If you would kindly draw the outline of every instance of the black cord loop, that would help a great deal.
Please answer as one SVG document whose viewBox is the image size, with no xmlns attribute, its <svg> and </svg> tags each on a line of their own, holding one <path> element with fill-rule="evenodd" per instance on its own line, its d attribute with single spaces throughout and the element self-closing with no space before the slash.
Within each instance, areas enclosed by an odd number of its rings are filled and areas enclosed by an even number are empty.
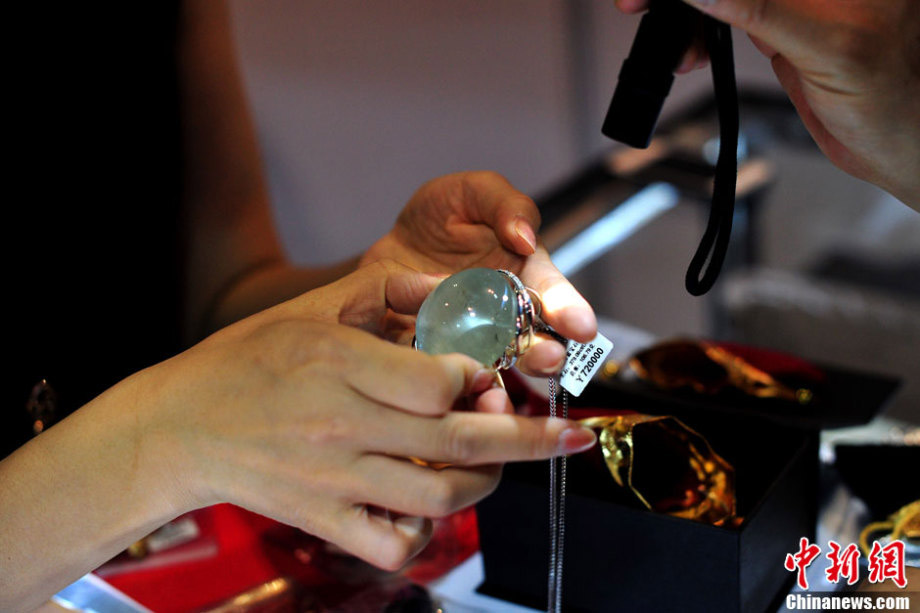
<svg viewBox="0 0 920 613">
<path fill-rule="evenodd" d="M 698 248 L 690 263 L 685 280 L 685 286 L 689 293 L 695 296 L 703 295 L 712 288 L 721 270 L 728 249 L 733 219 L 737 173 L 737 151 L 739 131 L 739 115 L 730 26 L 706 16 L 703 23 L 705 40 L 710 58 L 716 104 L 719 122 L 720 140 L 719 153 L 715 171 L 710 212 L 707 226 Z"/>
</svg>

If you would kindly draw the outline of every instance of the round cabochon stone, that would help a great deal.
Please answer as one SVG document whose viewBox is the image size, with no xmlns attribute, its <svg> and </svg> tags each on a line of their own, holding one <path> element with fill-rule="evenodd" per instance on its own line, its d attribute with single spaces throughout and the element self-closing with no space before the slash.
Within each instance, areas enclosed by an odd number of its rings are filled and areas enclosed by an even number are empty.
<svg viewBox="0 0 920 613">
<path fill-rule="evenodd" d="M 457 273 L 442 281 L 423 303 L 419 311 L 416 324 L 416 348 L 431 354 L 462 353 L 470 356 L 488 366 L 495 364 L 515 340 L 517 332 L 516 323 L 519 316 L 519 308 L 514 286 L 506 275 L 493 269 L 481 268 L 472 268 Z"/>
</svg>

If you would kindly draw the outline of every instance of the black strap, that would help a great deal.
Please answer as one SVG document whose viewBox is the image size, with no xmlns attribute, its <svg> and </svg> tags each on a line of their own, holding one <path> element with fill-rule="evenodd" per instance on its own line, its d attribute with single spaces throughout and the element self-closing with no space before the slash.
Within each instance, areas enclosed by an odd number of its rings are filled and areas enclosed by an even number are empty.
<svg viewBox="0 0 920 613">
<path fill-rule="evenodd" d="M 720 133 L 720 146 L 715 172 L 710 213 L 705 232 L 688 268 L 685 284 L 689 294 L 701 296 L 711 289 L 721 270 L 728 248 L 733 219 L 737 173 L 737 150 L 739 130 L 739 115 L 730 26 L 706 16 L 704 20 L 704 33 L 707 48 L 710 58 Z"/>
</svg>

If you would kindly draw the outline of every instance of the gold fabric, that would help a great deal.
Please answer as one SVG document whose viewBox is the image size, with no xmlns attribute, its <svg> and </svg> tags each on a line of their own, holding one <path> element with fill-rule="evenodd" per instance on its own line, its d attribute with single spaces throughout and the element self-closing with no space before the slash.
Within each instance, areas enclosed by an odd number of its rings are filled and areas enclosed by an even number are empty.
<svg viewBox="0 0 920 613">
<path fill-rule="evenodd" d="M 595 417 L 579 420 L 582 425 L 599 431 L 599 443 L 607 466 L 617 484 L 630 490 L 644 506 L 654 511 L 713 524 L 737 523 L 733 467 L 713 450 L 706 439 L 674 417 L 637 414 Z"/>
<path fill-rule="evenodd" d="M 640 351 L 628 360 L 628 366 L 642 379 L 664 390 L 687 388 L 702 394 L 716 394 L 726 387 L 733 387 L 751 396 L 762 398 L 779 398 L 805 405 L 812 401 L 813 391 L 803 388 L 794 389 L 784 384 L 771 375 L 742 358 L 715 344 L 699 340 L 676 339 L 659 343 Z M 620 369 L 618 365 L 605 366 L 604 376 L 615 377 Z"/>
</svg>

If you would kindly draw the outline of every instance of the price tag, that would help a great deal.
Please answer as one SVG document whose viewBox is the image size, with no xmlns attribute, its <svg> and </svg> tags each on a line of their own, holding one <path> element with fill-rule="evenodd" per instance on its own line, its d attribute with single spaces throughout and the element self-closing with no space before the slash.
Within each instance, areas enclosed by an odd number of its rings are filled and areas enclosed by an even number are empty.
<svg viewBox="0 0 920 613">
<path fill-rule="evenodd" d="M 560 375 L 560 385 L 572 395 L 577 396 L 581 394 L 595 373 L 609 356 L 614 343 L 599 333 L 592 341 L 584 344 L 571 340 L 567 341 L 567 357 Z"/>
</svg>

